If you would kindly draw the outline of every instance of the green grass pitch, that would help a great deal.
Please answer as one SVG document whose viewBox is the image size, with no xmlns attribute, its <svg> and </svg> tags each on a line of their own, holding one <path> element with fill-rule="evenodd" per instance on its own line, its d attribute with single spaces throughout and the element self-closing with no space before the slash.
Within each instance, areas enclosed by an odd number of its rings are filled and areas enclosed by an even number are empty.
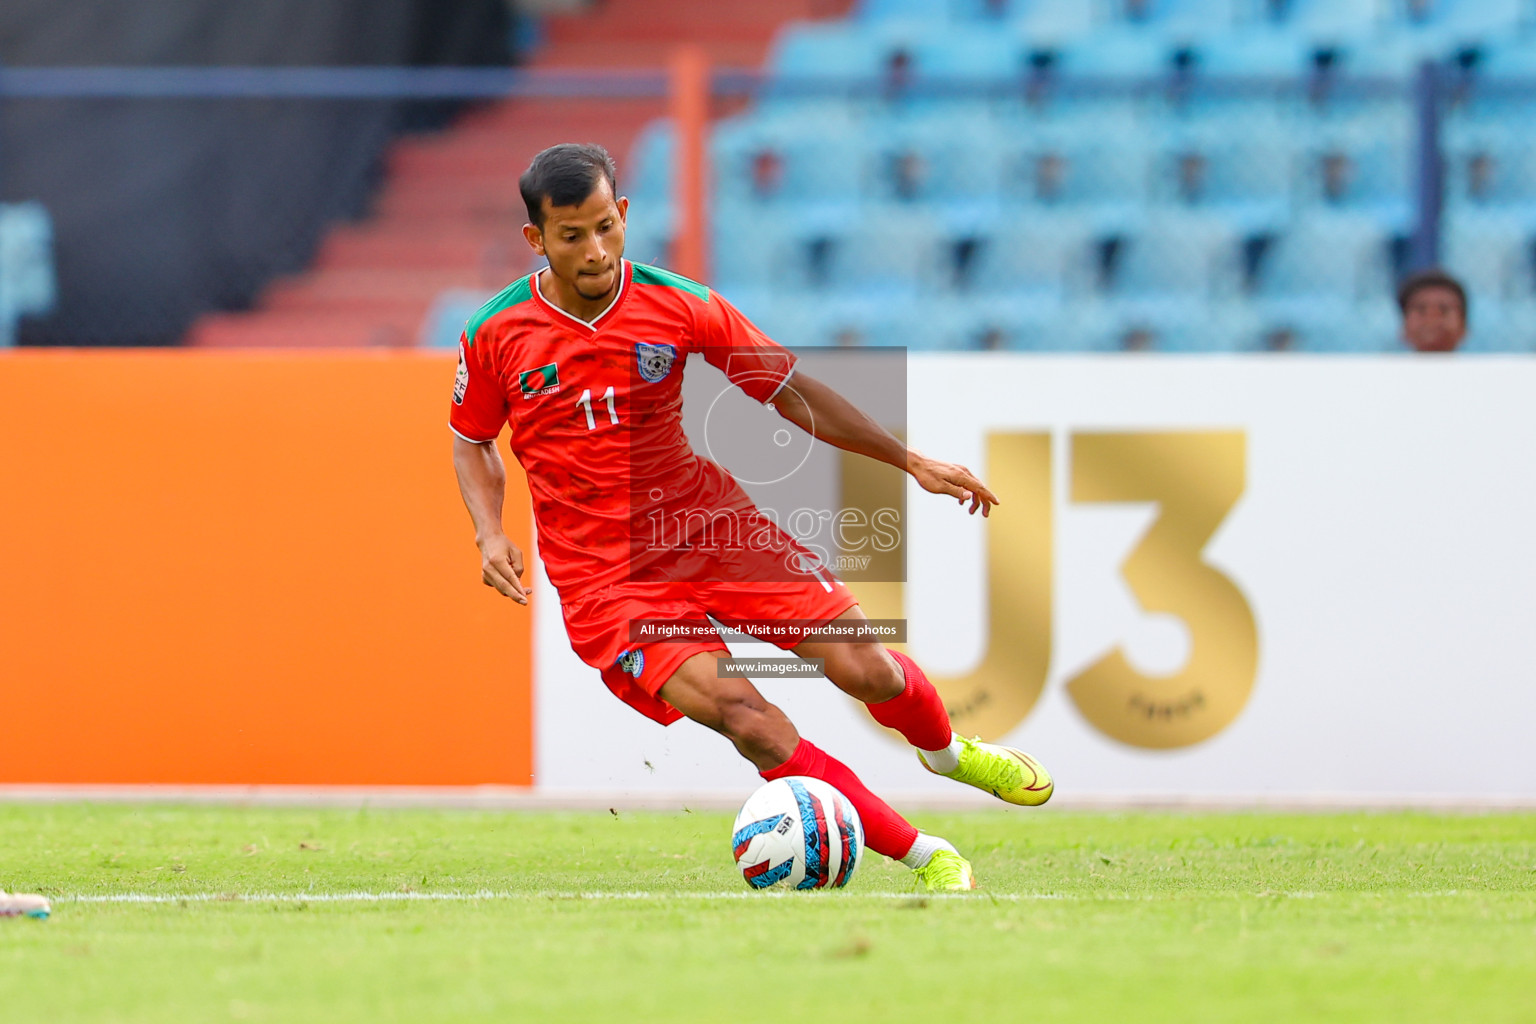
<svg viewBox="0 0 1536 1024">
<path fill-rule="evenodd" d="M 0 805 L 0 888 L 47 893 L 56 903 L 51 921 L 0 920 L 0 1020 L 49 1022 L 738 1021 L 1298 1021 L 1536 1021 L 1536 815 L 1318 814 L 1095 814 L 1046 810 L 916 816 L 919 825 L 952 838 L 975 862 L 983 893 L 945 900 L 906 895 L 907 871 L 871 855 L 847 891 L 764 897 L 747 891 L 729 859 L 729 817 L 721 814 L 557 813 L 60 805 Z"/>
</svg>

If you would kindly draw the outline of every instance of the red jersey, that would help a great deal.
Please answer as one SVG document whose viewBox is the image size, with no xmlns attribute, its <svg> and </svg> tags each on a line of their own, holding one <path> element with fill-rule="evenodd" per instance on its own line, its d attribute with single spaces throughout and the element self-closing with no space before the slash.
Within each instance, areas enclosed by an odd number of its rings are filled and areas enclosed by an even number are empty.
<svg viewBox="0 0 1536 1024">
<path fill-rule="evenodd" d="M 517 281 L 481 308 L 465 327 L 450 419 L 452 430 L 465 440 L 482 443 L 496 439 L 504 422 L 511 426 L 510 448 L 527 474 L 545 569 L 565 602 L 628 577 L 670 552 L 641 542 L 647 523 L 688 521 L 689 512 L 752 514 L 754 505 L 727 471 L 693 451 L 682 428 L 681 384 L 685 358 L 698 351 L 752 398 L 765 404 L 777 395 L 793 371 L 796 359 L 711 289 L 668 271 L 624 261 L 618 293 L 609 308 L 592 322 L 584 322 L 549 303 L 540 293 L 536 273 Z"/>
</svg>

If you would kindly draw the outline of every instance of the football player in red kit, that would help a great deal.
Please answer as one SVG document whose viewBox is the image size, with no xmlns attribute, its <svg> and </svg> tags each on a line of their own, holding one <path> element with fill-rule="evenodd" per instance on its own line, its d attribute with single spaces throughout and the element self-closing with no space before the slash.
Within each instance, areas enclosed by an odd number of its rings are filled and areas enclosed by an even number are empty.
<svg viewBox="0 0 1536 1024">
<path fill-rule="evenodd" d="M 663 725 L 687 717 L 725 735 L 766 780 L 802 774 L 827 781 L 854 801 L 871 849 L 907 864 L 931 890 L 965 890 L 976 886 L 970 865 L 947 841 L 920 832 L 867 788 L 852 770 L 799 735 L 793 724 L 745 678 L 718 672 L 727 649 L 708 618 L 748 632 L 764 621 L 820 624 L 864 618 L 853 594 L 754 505 L 727 471 L 694 453 L 681 426 L 681 380 L 685 359 L 698 352 L 750 396 L 826 443 L 899 467 L 930 492 L 947 495 L 985 516 L 998 499 L 967 469 L 913 451 L 827 386 L 796 370 L 796 359 L 711 289 L 678 275 L 623 259 L 628 200 L 616 194 L 614 163 L 600 146 L 565 144 L 540 152 L 519 181 L 529 218 L 523 235 L 549 267 L 513 283 L 479 310 L 465 327 L 451 410 L 455 469 L 482 556 L 483 582 L 522 605 L 528 602 L 523 555 L 501 530 L 506 471 L 494 442 L 505 424 L 532 494 L 541 557 L 559 596 L 571 646 L 620 700 Z M 934 686 L 910 658 L 874 642 L 830 642 L 775 634 L 764 638 L 799 656 L 823 660 L 826 677 L 913 745 L 926 769 L 983 789 L 1012 804 L 1035 805 L 1049 799 L 1053 784 L 1042 766 L 1018 750 L 957 737 Z M 685 638 L 636 639 L 633 622 L 693 623 Z M 713 536 L 723 521 L 734 541 Z"/>
</svg>

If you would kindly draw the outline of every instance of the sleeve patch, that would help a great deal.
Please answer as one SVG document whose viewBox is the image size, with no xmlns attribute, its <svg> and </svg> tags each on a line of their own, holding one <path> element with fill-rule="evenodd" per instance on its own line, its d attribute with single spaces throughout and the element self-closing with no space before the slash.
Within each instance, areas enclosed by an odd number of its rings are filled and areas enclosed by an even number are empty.
<svg viewBox="0 0 1536 1024">
<path fill-rule="evenodd" d="M 453 401 L 455 405 L 462 405 L 467 391 L 469 376 L 465 349 L 462 343 L 459 350 L 459 356 L 453 394 Z"/>
</svg>

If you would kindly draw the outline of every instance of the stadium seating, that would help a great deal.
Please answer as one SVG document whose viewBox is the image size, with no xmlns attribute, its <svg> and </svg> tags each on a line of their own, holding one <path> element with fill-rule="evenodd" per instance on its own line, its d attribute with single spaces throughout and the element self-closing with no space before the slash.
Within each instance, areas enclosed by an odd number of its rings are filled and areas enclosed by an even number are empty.
<svg viewBox="0 0 1536 1024">
<path fill-rule="evenodd" d="M 1463 88 L 1446 110 L 1444 260 L 1466 277 L 1480 315 L 1468 351 L 1528 350 L 1518 318 L 1536 305 L 1536 149 L 1522 119 L 1536 95 L 1536 44 L 1525 38 L 1523 0 L 864 0 L 846 21 L 788 26 L 770 49 L 770 81 L 755 104 L 717 124 L 712 138 L 714 283 L 798 343 L 831 345 L 893 343 L 940 349 L 1379 352 L 1399 349 L 1392 280 L 1402 270 L 1417 214 L 1417 76 L 1428 61 Z M 643 136 L 634 153 L 638 186 L 662 212 L 630 230 L 651 251 L 669 234 L 670 138 L 661 126 Z"/>
</svg>

